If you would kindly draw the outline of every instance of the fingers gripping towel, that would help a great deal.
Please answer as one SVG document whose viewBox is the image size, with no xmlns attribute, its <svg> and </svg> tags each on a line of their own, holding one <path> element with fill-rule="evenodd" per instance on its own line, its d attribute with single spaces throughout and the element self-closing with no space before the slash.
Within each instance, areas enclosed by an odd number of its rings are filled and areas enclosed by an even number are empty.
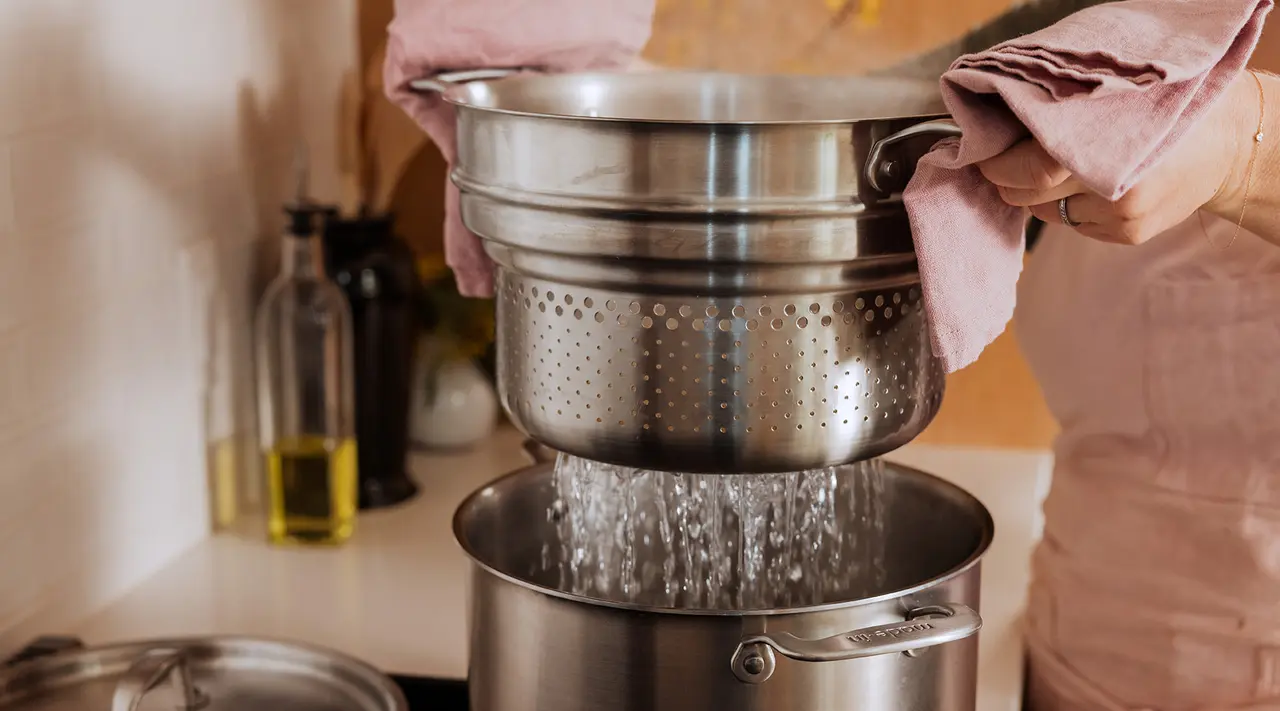
<svg viewBox="0 0 1280 711">
<path fill-rule="evenodd" d="M 949 373 L 969 365 L 1004 329 L 1012 315 L 1023 253 L 1024 209 L 1008 206 L 975 166 L 1030 135 L 1092 191 L 1114 200 L 1122 196 L 1205 114 L 1247 64 L 1274 0 L 1129 0 L 1090 7 L 1046 29 L 958 59 L 941 78 L 942 97 L 964 136 L 939 143 L 922 159 L 903 196 L 912 226 L 935 352 Z"/>
</svg>

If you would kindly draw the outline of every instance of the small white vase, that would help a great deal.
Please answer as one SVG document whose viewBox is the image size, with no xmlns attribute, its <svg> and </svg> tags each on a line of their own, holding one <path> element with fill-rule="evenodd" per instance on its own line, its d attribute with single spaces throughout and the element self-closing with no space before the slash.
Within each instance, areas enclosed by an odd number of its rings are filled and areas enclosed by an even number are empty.
<svg viewBox="0 0 1280 711">
<path fill-rule="evenodd" d="M 455 358 L 431 367 L 428 359 L 420 358 L 418 364 L 412 401 L 411 424 L 411 438 L 416 445 L 438 449 L 461 449 L 470 447 L 490 436 L 497 425 L 499 405 L 495 390 L 483 371 L 471 359 Z M 434 378 L 434 388 L 427 382 L 427 378 Z"/>
</svg>

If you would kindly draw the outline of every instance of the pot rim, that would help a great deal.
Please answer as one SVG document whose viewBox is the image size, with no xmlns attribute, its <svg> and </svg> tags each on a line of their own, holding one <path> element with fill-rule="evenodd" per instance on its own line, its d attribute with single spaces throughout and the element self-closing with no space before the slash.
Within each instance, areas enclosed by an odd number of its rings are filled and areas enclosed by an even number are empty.
<svg viewBox="0 0 1280 711">
<path fill-rule="evenodd" d="M 455 509 L 452 525 L 455 540 L 473 565 L 492 575 L 536 593 L 573 602 L 631 612 L 712 617 L 745 617 L 793 615 L 863 607 L 905 597 L 936 587 L 963 575 L 978 566 L 989 549 L 994 538 L 994 521 L 987 507 L 974 495 L 954 483 L 910 466 L 888 461 L 896 470 L 924 479 L 969 502 L 981 516 L 982 538 L 969 557 L 951 569 L 911 586 L 872 597 L 801 607 L 748 609 L 744 610 L 716 609 L 668 608 L 607 600 L 575 594 L 535 584 L 502 571 L 480 560 L 475 551 L 463 538 L 462 513 L 492 489 L 506 481 L 553 468 L 555 462 L 545 462 L 523 467 L 503 475 L 469 494 Z"/>
<path fill-rule="evenodd" d="M 691 127 L 747 127 L 762 126 L 793 127 L 847 125 L 893 121 L 925 121 L 950 119 L 950 115 L 944 111 L 841 118 L 797 120 L 787 119 L 752 120 L 673 119 L 609 116 L 586 116 L 564 113 L 481 106 L 467 100 L 473 86 L 500 86 L 507 83 L 575 79 L 615 79 L 619 77 L 647 77 L 655 74 L 647 72 L 604 71 L 547 74 L 519 72 L 498 78 L 479 79 L 453 85 L 440 94 L 442 99 L 456 108 L 486 113 L 518 117 L 599 124 L 640 124 L 652 126 Z M 826 82 L 846 81 L 852 83 L 892 85 L 916 84 L 923 87 L 932 83 L 908 79 L 889 79 L 860 76 L 795 76 L 776 74 L 757 74 L 688 70 L 664 70 L 658 75 L 711 78 L 729 78 L 762 81 L 785 78 L 792 81 L 815 80 Z"/>
</svg>

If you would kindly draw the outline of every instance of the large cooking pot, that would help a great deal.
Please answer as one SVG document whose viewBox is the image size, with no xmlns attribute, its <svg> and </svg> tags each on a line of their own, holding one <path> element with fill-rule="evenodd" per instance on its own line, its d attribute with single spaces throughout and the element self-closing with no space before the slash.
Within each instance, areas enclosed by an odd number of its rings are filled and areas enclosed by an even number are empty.
<svg viewBox="0 0 1280 711">
<path fill-rule="evenodd" d="M 940 137 L 956 135 L 933 84 L 840 77 L 750 76 L 682 72 L 505 76 L 493 71 L 448 74 L 416 84 L 423 91 L 441 91 L 457 112 L 457 155 L 452 178 L 460 190 L 462 218 L 496 263 L 498 382 L 502 402 L 519 428 L 557 449 L 594 460 L 657 470 L 717 473 L 798 471 L 873 457 L 908 442 L 931 421 L 940 404 L 945 374 L 931 351 L 910 227 L 900 195 L 918 160 Z"/>
<path fill-rule="evenodd" d="M 511 474 L 472 494 L 455 512 L 454 535 L 472 560 L 469 671 L 472 711 L 704 711 L 708 709 L 771 711 L 974 711 L 976 700 L 980 560 L 993 538 L 993 522 L 982 504 L 960 488 L 914 469 L 888 464 L 876 488 L 884 499 L 883 528 L 866 531 L 884 545 L 883 576 L 868 595 L 852 599 L 830 598 L 815 606 L 796 609 L 696 610 L 642 606 L 569 594 L 561 589 L 557 515 L 571 515 L 557 496 L 552 465 L 541 464 Z M 868 589 L 851 580 L 848 589 Z"/>
</svg>

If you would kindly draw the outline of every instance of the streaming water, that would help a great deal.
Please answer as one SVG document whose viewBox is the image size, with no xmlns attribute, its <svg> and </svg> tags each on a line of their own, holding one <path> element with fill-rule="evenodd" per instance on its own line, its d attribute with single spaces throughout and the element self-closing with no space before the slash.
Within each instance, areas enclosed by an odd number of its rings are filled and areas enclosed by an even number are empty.
<svg viewBox="0 0 1280 711">
<path fill-rule="evenodd" d="M 737 610 L 805 606 L 881 593 L 886 583 L 885 528 L 886 491 L 882 461 L 874 460 L 836 468 L 768 475 L 693 475 L 630 469 L 560 454 L 554 474 L 558 500 L 548 514 L 559 529 L 559 551 L 544 549 L 544 564 L 558 569 L 560 589 L 593 598 L 668 608 Z"/>
</svg>

